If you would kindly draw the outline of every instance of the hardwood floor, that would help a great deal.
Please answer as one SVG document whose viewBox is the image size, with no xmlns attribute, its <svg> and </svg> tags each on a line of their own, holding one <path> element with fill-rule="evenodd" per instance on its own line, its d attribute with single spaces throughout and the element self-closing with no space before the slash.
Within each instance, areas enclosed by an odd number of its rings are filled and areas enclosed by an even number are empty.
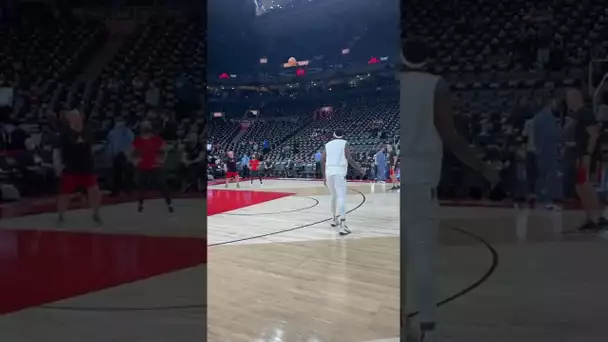
<svg viewBox="0 0 608 342">
<path fill-rule="evenodd" d="M 243 183 L 241 189 L 212 187 L 206 199 L 176 200 L 176 215 L 170 216 L 161 200 L 149 201 L 144 214 L 137 214 L 133 203 L 104 206 L 105 226 L 95 229 L 86 210 L 72 210 L 65 225 L 56 227 L 54 213 L 2 219 L 0 226 L 0 290 L 0 310 L 16 303 L 24 309 L 0 315 L 0 329 L 4 340 L 14 342 L 44 342 L 52 339 L 67 342 L 199 342 L 278 341 L 354 342 L 398 340 L 400 260 L 399 194 L 388 191 L 381 185 L 353 183 L 347 199 L 348 223 L 354 234 L 340 238 L 329 224 L 329 197 L 321 182 L 273 180 L 261 186 Z M 540 210 L 525 212 L 508 208 L 442 207 L 440 271 L 441 306 L 439 327 L 440 341 L 605 342 L 604 314 L 607 302 L 608 273 L 604 272 L 603 260 L 608 260 L 608 242 L 593 235 L 565 234 L 583 220 L 580 212 L 547 213 Z M 209 265 L 197 250 L 204 251 L 207 235 Z M 207 337 L 201 324 L 208 315 Z M 204 205 L 214 214 L 205 220 Z"/>
</svg>

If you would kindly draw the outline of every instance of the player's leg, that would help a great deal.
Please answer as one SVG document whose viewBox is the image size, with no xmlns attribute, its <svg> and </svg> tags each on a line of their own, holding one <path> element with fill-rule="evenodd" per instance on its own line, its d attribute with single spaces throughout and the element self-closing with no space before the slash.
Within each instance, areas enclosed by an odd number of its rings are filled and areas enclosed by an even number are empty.
<svg viewBox="0 0 608 342">
<path fill-rule="evenodd" d="M 144 199 L 145 193 L 149 186 L 149 172 L 145 170 L 138 170 L 136 177 L 137 192 L 138 206 L 138 212 L 143 212 Z"/>
<path fill-rule="evenodd" d="M 61 175 L 60 181 L 59 192 L 57 200 L 58 219 L 59 223 L 64 222 L 65 218 L 65 214 L 68 208 L 70 200 L 70 195 L 75 192 L 77 188 L 77 184 L 73 175 L 65 173 Z"/>
<path fill-rule="evenodd" d="M 390 169 L 389 174 L 392 185 L 392 186 L 391 190 L 395 190 L 400 188 L 399 183 L 397 180 L 396 175 L 396 170 L 395 168 L 391 166 Z"/>
<path fill-rule="evenodd" d="M 240 175 L 237 173 L 239 172 L 235 173 L 234 177 L 236 184 L 237 188 L 240 188 Z"/>
<path fill-rule="evenodd" d="M 93 213 L 93 219 L 96 224 L 101 224 L 100 210 L 101 202 L 101 192 L 98 184 L 96 175 L 92 174 L 90 175 L 83 175 L 81 184 L 87 191 L 87 195 L 89 204 Z"/>
<path fill-rule="evenodd" d="M 347 235 L 351 233 L 349 229 L 346 225 L 346 212 L 345 208 L 346 200 L 347 188 L 346 177 L 338 174 L 335 178 L 334 183 L 337 200 L 337 208 L 340 219 L 339 223 L 340 227 L 339 234 L 342 235 Z"/>
<path fill-rule="evenodd" d="M 411 326 L 416 330 L 421 330 L 420 335 L 425 334 L 429 335 L 433 333 L 437 319 L 438 283 L 439 224 L 438 215 L 438 203 L 436 199 L 435 191 L 431 186 L 417 185 L 408 185 L 401 193 L 401 215 L 400 219 L 401 233 L 405 237 L 406 271 L 406 307 L 408 313 L 418 311 L 419 313 L 415 320 L 415 325 Z"/>
<path fill-rule="evenodd" d="M 172 204 L 172 200 L 169 186 L 166 178 L 166 174 L 164 170 L 159 168 L 159 169 L 153 171 L 153 176 L 156 189 L 160 190 L 163 197 L 168 208 L 169 212 L 173 213 L 174 209 Z"/>
<path fill-rule="evenodd" d="M 576 191 L 586 216 L 586 221 L 580 228 L 580 230 L 595 230 L 599 228 L 598 224 L 601 216 L 601 208 L 598 196 L 589 179 L 589 170 L 580 164 L 577 170 Z"/>
<path fill-rule="evenodd" d="M 331 226 L 334 227 L 338 226 L 339 222 L 339 218 L 337 212 L 337 194 L 335 188 L 335 176 L 333 175 L 330 175 L 326 176 L 326 184 L 331 196 L 330 204 L 330 208 L 332 215 L 332 221 Z"/>
</svg>

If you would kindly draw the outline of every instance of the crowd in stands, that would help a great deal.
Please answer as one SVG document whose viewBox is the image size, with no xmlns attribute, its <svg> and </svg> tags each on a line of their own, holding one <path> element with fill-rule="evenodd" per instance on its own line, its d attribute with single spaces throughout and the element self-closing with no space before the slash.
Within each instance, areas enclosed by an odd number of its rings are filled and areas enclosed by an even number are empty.
<svg viewBox="0 0 608 342">
<path fill-rule="evenodd" d="M 82 78 L 82 71 L 109 38 L 104 25 L 96 21 L 45 15 L 2 24 L 0 35 L 5 43 L 0 50 L 0 111 L 3 124 L 0 144 L 8 153 L 0 159 L 0 175 L 19 187 L 22 192 L 53 191 L 42 186 L 23 188 L 23 178 L 32 176 L 29 163 L 36 160 L 45 179 L 54 177 L 48 170 L 48 156 L 58 124 L 56 114 L 75 107 L 85 114 L 99 144 L 97 169 L 112 183 L 112 161 L 107 152 L 107 137 L 117 121 L 125 120 L 125 126 L 136 132 L 142 119 L 152 120 L 159 134 L 174 147 L 173 169 L 179 170 L 183 147 L 192 144 L 207 152 L 206 179 L 222 177 L 222 160 L 227 151 L 234 151 L 239 158 L 261 155 L 266 175 L 319 176 L 315 156 L 336 127 L 346 131 L 356 158 L 367 171 L 361 178 L 376 179 L 373 156 L 387 144 L 399 145 L 399 110 L 397 84 L 394 79 L 378 73 L 342 82 L 329 80 L 269 89 L 241 90 L 226 86 L 206 86 L 205 51 L 205 22 L 200 20 L 153 18 L 144 25 L 139 25 L 95 78 Z M 431 71 L 443 75 L 451 86 L 457 128 L 479 151 L 484 160 L 502 172 L 504 179 L 511 179 L 526 147 L 525 123 L 567 87 L 577 85 L 584 89 L 597 85 L 607 71 L 600 67 L 588 85 L 588 61 L 607 57 L 608 12 L 599 0 L 580 2 L 561 0 L 499 2 L 472 0 L 408 0 L 403 24 L 407 30 L 432 41 L 436 51 L 430 64 Z M 441 191 L 446 196 L 481 196 L 487 188 L 482 179 L 451 159 L 448 153 L 445 160 Z M 354 56 L 370 47 L 379 33 L 370 28 L 359 32 L 344 24 L 343 35 L 301 49 L 323 51 L 323 44 L 349 48 Z M 324 55 L 315 53 L 319 65 L 340 64 L 342 49 Z M 608 97 L 601 91 L 594 105 L 608 114 Z M 267 50 L 274 52 L 281 39 L 266 42 Z M 226 113 L 224 117 L 207 120 L 208 113 L 216 111 Z M 464 8 L 477 8 L 474 18 L 468 18 Z M 335 40 L 346 39 L 347 32 L 353 40 L 343 46 Z M 212 102 L 204 103 L 201 95 L 208 95 Z M 13 151 L 29 151 L 18 157 Z M 319 115 L 320 108 L 331 109 Z"/>
<path fill-rule="evenodd" d="M 608 70 L 599 66 L 589 85 L 587 67 L 590 60 L 607 58 L 608 13 L 602 1 L 595 0 L 582 2 L 554 0 L 537 2 L 517 1 L 507 3 L 475 0 L 431 1 L 408 1 L 403 24 L 407 31 L 426 38 L 433 43 L 436 52 L 430 64 L 431 71 L 443 75 L 451 85 L 457 128 L 478 150 L 484 161 L 500 171 L 509 191 L 513 192 L 526 176 L 518 172 L 526 162 L 525 157 L 529 144 L 524 129 L 525 124 L 568 87 L 576 87 L 586 92 L 589 86 L 595 87 Z M 385 143 L 398 144 L 399 123 L 396 84 L 385 78 L 372 76 L 364 88 L 377 90 L 362 95 L 359 102 L 351 97 L 333 106 L 334 112 L 330 118 L 315 121 L 312 109 L 307 111 L 309 119 L 296 133 L 283 138 L 258 126 L 259 135 L 253 132 L 248 136 L 246 148 L 250 142 L 257 143 L 265 139 L 278 142 L 264 158 L 269 174 L 308 176 L 316 174 L 314 155 L 329 138 L 328 133 L 338 127 L 344 129 L 356 152 L 356 158 L 371 170 L 363 177 L 372 178 L 373 156 Z M 441 190 L 443 196 L 456 197 L 479 197 L 489 195 L 489 189 L 481 177 L 470 172 L 447 153 L 445 158 Z M 309 94 L 318 88 L 303 86 L 284 90 L 277 94 L 260 93 L 260 97 L 303 99 L 302 94 Z M 594 100 L 600 120 L 608 105 L 606 92 L 600 91 Z M 334 98 L 338 87 L 334 86 L 330 96 L 329 87 L 320 87 L 326 102 Z M 239 155 L 251 154 L 253 149 L 238 150 Z M 478 9 L 474 17 L 469 18 L 470 8 Z M 233 140 L 227 149 L 239 144 Z M 224 98 L 231 99 L 234 94 L 228 94 Z M 267 124 L 261 121 L 257 125 Z"/>
<path fill-rule="evenodd" d="M 96 142 L 96 168 L 105 189 L 114 190 L 116 179 L 111 148 L 112 132 L 117 124 L 136 135 L 142 120 L 152 121 L 156 131 L 170 146 L 166 168 L 173 177 L 173 186 L 182 190 L 203 191 L 205 177 L 204 158 L 197 159 L 191 152 L 195 150 L 204 153 L 203 143 L 206 115 L 199 99 L 205 90 L 205 21 L 168 18 L 151 18 L 147 23 L 137 26 L 118 50 L 100 70 L 99 76 L 86 75 L 97 55 L 103 53 L 104 44 L 113 39 L 104 23 L 93 19 L 84 20 L 65 13 L 55 13 L 42 4 L 20 15 L 21 20 L 2 20 L 0 34 L 4 43 L 0 50 L 0 148 L 3 152 L 0 158 L 0 176 L 3 180 L 2 194 L 4 199 L 15 199 L 21 196 L 39 196 L 55 194 L 57 177 L 53 168 L 52 154 L 57 134 L 62 128 L 61 112 L 77 108 L 85 117 L 87 130 L 91 132 Z M 124 182 L 127 188 L 133 183 L 132 177 Z"/>
</svg>

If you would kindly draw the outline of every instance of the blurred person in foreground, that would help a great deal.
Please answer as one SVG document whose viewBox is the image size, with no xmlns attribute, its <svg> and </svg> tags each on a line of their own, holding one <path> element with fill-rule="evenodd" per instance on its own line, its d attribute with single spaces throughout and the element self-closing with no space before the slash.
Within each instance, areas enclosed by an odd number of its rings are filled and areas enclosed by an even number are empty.
<svg viewBox="0 0 608 342">
<path fill-rule="evenodd" d="M 60 178 L 60 193 L 58 199 L 58 211 L 59 215 L 58 219 L 59 223 L 63 223 L 65 219 L 65 214 L 68 208 L 71 195 L 79 190 L 85 189 L 88 196 L 88 202 L 92 209 L 93 213 L 92 219 L 97 225 L 101 225 L 100 209 L 101 193 L 98 184 L 97 177 L 94 171 L 93 145 L 90 136 L 84 129 L 84 120 L 78 110 L 71 110 L 62 114 L 65 120 L 65 126 L 61 131 L 58 141 L 53 153 L 53 162 L 56 173 Z"/>
<path fill-rule="evenodd" d="M 438 318 L 437 305 L 439 301 L 439 270 L 438 266 L 439 246 L 439 219 L 437 189 L 440 180 L 444 147 L 450 150 L 455 157 L 492 183 L 498 182 L 499 178 L 497 172 L 478 158 L 474 149 L 469 146 L 469 142 L 460 136 L 455 129 L 450 90 L 448 84 L 439 76 L 429 73 L 426 69 L 430 53 L 430 48 L 425 41 L 416 38 L 405 41 L 402 47 L 402 56 L 403 68 L 397 73 L 397 78 L 400 83 L 400 114 L 401 130 L 400 155 L 403 166 L 401 177 L 402 188 L 400 194 L 401 200 L 400 227 L 403 238 L 404 274 L 407 283 L 402 294 L 402 335 L 406 341 L 425 342 L 437 342 L 436 326 Z M 408 314 L 418 311 L 418 314 L 413 321 L 408 319 Z"/>
<path fill-rule="evenodd" d="M 127 171 L 129 167 L 128 159 L 127 155 L 134 141 L 134 135 L 131 129 L 126 126 L 126 121 L 120 117 L 116 119 L 114 128 L 109 132 L 106 140 L 108 149 L 113 162 L 113 180 L 111 197 L 114 197 L 119 195 L 121 191 L 125 190 L 125 182 L 130 178 Z"/>
<path fill-rule="evenodd" d="M 602 207 L 597 193 L 590 178 L 593 171 L 591 166 L 597 163 L 600 155 L 598 139 L 600 135 L 600 126 L 592 110 L 585 105 L 583 95 L 581 91 L 577 89 L 568 89 L 566 93 L 566 102 L 568 113 L 575 121 L 574 134 L 576 166 L 576 184 L 575 188 L 583 210 L 585 211 L 586 219 L 584 223 L 578 228 L 581 231 L 589 231 L 593 232 L 608 227 L 608 221 L 602 215 Z"/>
</svg>

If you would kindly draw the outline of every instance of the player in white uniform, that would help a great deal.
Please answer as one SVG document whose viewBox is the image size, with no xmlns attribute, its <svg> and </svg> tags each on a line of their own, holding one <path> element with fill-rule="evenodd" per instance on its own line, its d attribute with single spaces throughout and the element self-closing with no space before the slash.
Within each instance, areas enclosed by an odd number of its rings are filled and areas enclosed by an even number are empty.
<svg viewBox="0 0 608 342">
<path fill-rule="evenodd" d="M 435 330 L 437 319 L 438 286 L 439 216 L 436 189 L 440 180 L 444 147 L 449 148 L 456 157 L 494 182 L 498 179 L 496 172 L 487 167 L 478 159 L 466 140 L 459 136 L 454 127 L 449 87 L 440 77 L 424 71 L 430 50 L 423 40 L 411 39 L 404 43 L 402 54 L 404 68 L 397 74 L 400 82 L 401 158 L 401 208 L 400 219 L 401 233 L 404 239 L 402 247 L 405 268 L 406 286 L 401 296 L 402 300 L 401 307 L 406 309 L 403 314 L 418 311 L 415 324 L 408 322 L 403 327 L 407 330 L 402 332 L 402 336 L 408 336 L 408 341 L 427 342 L 436 341 Z"/>
<path fill-rule="evenodd" d="M 359 165 L 353 159 L 350 153 L 348 142 L 343 139 L 344 133 L 340 130 L 334 131 L 334 139 L 327 143 L 322 154 L 321 161 L 324 183 L 328 188 L 331 194 L 331 208 L 333 216 L 332 227 L 339 227 L 339 235 L 347 235 L 351 233 L 350 229 L 346 226 L 345 205 L 347 189 L 346 178 L 349 163 L 357 172 L 362 173 Z"/>
</svg>

